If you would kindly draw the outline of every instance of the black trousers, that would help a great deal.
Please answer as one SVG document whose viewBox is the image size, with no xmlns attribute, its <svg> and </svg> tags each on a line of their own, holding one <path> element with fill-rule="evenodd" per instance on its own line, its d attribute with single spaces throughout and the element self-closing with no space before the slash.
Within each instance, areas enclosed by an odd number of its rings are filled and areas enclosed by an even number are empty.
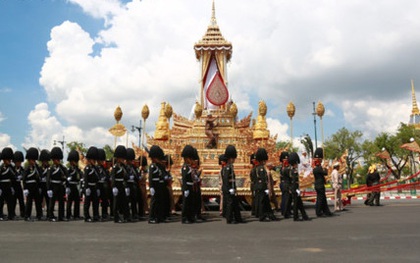
<svg viewBox="0 0 420 263">
<path fill-rule="evenodd" d="M 234 220 L 241 223 L 242 219 L 239 206 L 239 201 L 236 195 L 233 195 L 229 193 L 224 193 L 223 201 L 226 202 L 226 212 L 225 216 L 228 223 L 230 223 L 234 221 Z"/>
<path fill-rule="evenodd" d="M 265 192 L 264 190 L 260 190 L 262 191 L 257 191 L 255 196 L 256 200 L 256 215 L 260 220 L 264 220 L 267 216 L 267 218 L 272 218 L 273 213 L 271 207 L 269 197 Z"/>
<path fill-rule="evenodd" d="M 0 217 L 4 217 L 3 210 L 4 205 L 5 203 L 7 204 L 8 216 L 9 220 L 13 218 L 14 211 L 13 213 L 13 205 L 12 203 L 14 198 L 12 194 L 11 187 L 12 186 L 10 182 L 8 183 L 0 183 L 0 188 L 2 192 L 1 196 L 0 197 Z"/>
<path fill-rule="evenodd" d="M 164 219 L 164 215 L 162 214 L 163 210 L 162 206 L 163 200 L 163 195 L 160 188 L 156 186 L 155 190 L 155 194 L 151 197 L 150 208 L 149 219 L 151 220 L 155 220 L 159 222 L 163 221 Z"/>
<path fill-rule="evenodd" d="M 138 205 L 137 203 L 138 199 L 138 194 L 139 190 L 135 183 L 128 183 L 127 185 L 130 190 L 130 193 L 128 197 L 129 207 L 130 212 L 131 210 L 131 214 L 134 218 L 138 217 L 138 209 L 137 211 Z"/>
<path fill-rule="evenodd" d="M 282 194 L 281 207 L 280 205 L 282 215 L 286 216 L 290 216 L 291 212 L 291 199 L 289 191 L 289 186 L 287 185 L 283 182 L 280 183 L 280 187 Z"/>
<path fill-rule="evenodd" d="M 45 203 L 47 214 L 48 214 L 50 202 L 50 198 L 48 196 L 47 191 L 47 187 L 45 182 L 41 182 L 39 185 L 40 193 L 41 205 L 42 207 L 42 203 L 45 199 Z M 44 216 L 41 213 L 40 217 Z M 39 218 L 38 215 L 37 217 Z"/>
<path fill-rule="evenodd" d="M 118 193 L 114 198 L 113 204 L 114 208 L 113 207 L 114 217 L 114 222 L 118 222 L 120 219 L 119 213 L 123 214 L 125 220 L 128 220 L 130 216 L 127 197 L 125 192 L 125 188 L 123 187 L 117 187 L 118 191 Z"/>
<path fill-rule="evenodd" d="M 55 218 L 54 214 L 54 210 L 55 204 L 58 200 L 59 205 L 58 218 L 61 221 L 64 217 L 64 196 L 65 192 L 64 189 L 65 189 L 63 185 L 59 184 L 52 184 L 52 188 L 53 194 L 52 198 L 50 198 L 49 202 L 48 211 L 47 215 L 49 219 Z"/>
<path fill-rule="evenodd" d="M 72 215 L 75 219 L 76 219 L 80 217 L 80 193 L 78 187 L 77 189 L 77 185 L 71 185 L 69 186 L 70 190 L 70 194 L 67 196 L 67 200 L 66 215 L 67 219 L 70 219 Z M 72 212 L 72 207 L 74 204 L 73 213 Z"/>
<path fill-rule="evenodd" d="M 23 217 L 24 217 L 24 213 L 25 209 L 23 192 L 21 183 L 20 182 L 16 182 L 13 186 L 15 193 L 13 198 L 12 199 L 12 203 L 13 217 L 16 216 L 16 207 L 18 202 L 19 202 L 19 206 L 20 216 Z"/>
<path fill-rule="evenodd" d="M 96 187 L 92 186 L 88 187 L 87 187 L 85 191 L 84 210 L 84 214 L 85 220 L 87 219 L 91 219 L 90 212 L 89 212 L 91 204 L 92 206 L 93 214 L 93 218 L 94 220 L 98 220 L 99 218 L 99 199 L 97 194 Z M 86 194 L 86 190 L 89 189 L 90 189 L 90 193 L 91 192 L 89 196 Z"/>
<path fill-rule="evenodd" d="M 109 206 L 110 208 L 110 202 L 108 185 L 105 183 L 99 183 L 98 186 L 98 188 L 100 192 L 99 201 L 100 199 L 101 209 L 101 217 L 103 218 L 107 218 L 109 214 L 108 211 Z"/>
<path fill-rule="evenodd" d="M 36 211 L 36 215 L 39 220 L 42 216 L 42 201 L 38 186 L 34 183 L 35 184 L 28 184 L 27 186 L 28 194 L 26 198 L 25 211 L 25 218 L 30 218 L 31 216 L 32 211 L 33 203 L 35 203 Z"/>
<path fill-rule="evenodd" d="M 308 217 L 305 210 L 303 206 L 303 203 L 301 198 L 294 190 L 291 195 L 293 200 L 293 214 L 294 220 L 300 219 L 299 218 L 299 210 L 301 214 L 303 219 L 308 219 Z"/>
<path fill-rule="evenodd" d="M 184 222 L 188 220 L 188 221 L 193 222 L 194 220 L 194 204 L 193 202 L 194 198 L 192 192 L 192 190 L 190 190 L 188 197 L 185 197 L 184 192 L 183 190 L 183 192 L 182 199 L 183 197 L 182 212 L 182 221 L 184 221 Z"/>
<path fill-rule="evenodd" d="M 317 217 L 318 216 L 327 215 L 331 215 L 328 205 L 325 192 L 325 187 L 315 187 L 315 188 L 317 195 L 316 203 L 315 208 Z"/>
</svg>

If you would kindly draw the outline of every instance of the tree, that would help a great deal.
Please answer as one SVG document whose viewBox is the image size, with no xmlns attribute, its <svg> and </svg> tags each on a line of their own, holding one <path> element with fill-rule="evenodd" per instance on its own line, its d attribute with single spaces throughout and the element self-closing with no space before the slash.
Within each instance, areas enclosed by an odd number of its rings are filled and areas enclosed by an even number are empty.
<svg viewBox="0 0 420 263">
<path fill-rule="evenodd" d="M 345 159 L 347 167 L 346 173 L 349 178 L 349 182 L 352 183 L 353 177 L 354 169 L 360 157 L 362 157 L 362 153 L 363 153 L 360 141 L 363 135 L 362 131 L 356 131 L 358 130 L 352 132 L 343 127 L 334 134 L 328 139 L 324 142 L 324 158 L 333 159 L 338 159 L 345 155 Z"/>
<path fill-rule="evenodd" d="M 113 158 L 114 152 L 114 151 L 111 146 L 107 144 L 107 146 L 106 144 L 103 148 L 106 154 L 106 158 L 107 160 L 111 160 Z"/>
<path fill-rule="evenodd" d="M 70 151 L 73 150 L 77 150 L 84 154 L 86 154 L 87 150 L 87 149 L 84 144 L 84 143 L 73 141 L 69 143 L 67 143 L 67 146 Z"/>
</svg>

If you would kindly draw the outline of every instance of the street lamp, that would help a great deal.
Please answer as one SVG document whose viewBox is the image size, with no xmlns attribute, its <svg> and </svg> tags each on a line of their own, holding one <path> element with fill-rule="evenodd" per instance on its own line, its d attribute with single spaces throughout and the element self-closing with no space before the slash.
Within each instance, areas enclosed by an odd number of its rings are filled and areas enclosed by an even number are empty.
<svg viewBox="0 0 420 263">
<path fill-rule="evenodd" d="M 315 102 L 313 102 L 313 111 L 312 115 L 314 116 L 314 123 L 315 139 L 315 148 L 317 148 L 317 132 L 316 123 L 316 119 L 317 113 L 315 107 Z"/>
<path fill-rule="evenodd" d="M 137 130 L 139 133 L 139 148 L 141 148 L 141 142 L 142 132 L 141 134 L 142 128 L 142 121 L 140 118 L 139 125 L 140 126 L 136 126 L 132 125 L 132 127 L 131 131 L 134 132 Z"/>
<path fill-rule="evenodd" d="M 64 153 L 64 148 L 66 141 L 65 142 L 65 138 L 63 135 L 63 139 L 61 141 L 57 140 L 54 140 L 54 147 L 56 144 L 57 143 L 61 144 L 61 146 Z"/>
</svg>

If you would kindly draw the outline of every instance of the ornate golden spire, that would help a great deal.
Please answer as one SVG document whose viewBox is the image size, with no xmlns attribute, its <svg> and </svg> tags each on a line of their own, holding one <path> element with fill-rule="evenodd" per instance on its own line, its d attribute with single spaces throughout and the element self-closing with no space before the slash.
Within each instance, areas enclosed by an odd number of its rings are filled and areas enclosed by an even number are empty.
<svg viewBox="0 0 420 263">
<path fill-rule="evenodd" d="M 411 80 L 412 94 L 412 115 L 420 115 L 420 111 L 417 105 L 417 102 L 415 94 L 414 86 L 414 82 L 415 81 Z"/>
<path fill-rule="evenodd" d="M 226 53 L 227 62 L 230 60 L 232 52 L 232 44 L 225 40 L 217 24 L 215 13 L 215 4 L 214 0 L 213 0 L 212 5 L 212 14 L 211 18 L 210 23 L 205 34 L 201 40 L 194 45 L 197 60 L 201 58 L 203 50 L 216 49 L 220 50 L 223 49 L 227 51 Z"/>
</svg>

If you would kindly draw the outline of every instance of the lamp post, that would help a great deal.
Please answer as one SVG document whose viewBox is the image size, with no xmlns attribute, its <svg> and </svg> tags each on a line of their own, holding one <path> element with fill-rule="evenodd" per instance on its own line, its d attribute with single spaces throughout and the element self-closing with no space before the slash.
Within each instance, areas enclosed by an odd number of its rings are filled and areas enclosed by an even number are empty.
<svg viewBox="0 0 420 263">
<path fill-rule="evenodd" d="M 66 143 L 64 135 L 63 138 L 60 142 L 59 140 L 54 140 L 54 145 L 56 145 L 56 143 L 57 143 L 61 144 L 62 150 L 64 152 L 65 143 Z"/>
<path fill-rule="evenodd" d="M 142 121 L 140 118 L 139 125 L 139 126 L 132 125 L 131 131 L 134 132 L 137 130 L 139 133 L 139 142 L 138 144 L 140 149 L 141 147 L 142 131 Z"/>
<path fill-rule="evenodd" d="M 314 123 L 315 139 L 315 148 L 317 148 L 317 132 L 316 123 L 316 119 L 317 113 L 315 109 L 315 102 L 313 102 L 313 111 L 312 115 L 314 116 Z"/>
</svg>

